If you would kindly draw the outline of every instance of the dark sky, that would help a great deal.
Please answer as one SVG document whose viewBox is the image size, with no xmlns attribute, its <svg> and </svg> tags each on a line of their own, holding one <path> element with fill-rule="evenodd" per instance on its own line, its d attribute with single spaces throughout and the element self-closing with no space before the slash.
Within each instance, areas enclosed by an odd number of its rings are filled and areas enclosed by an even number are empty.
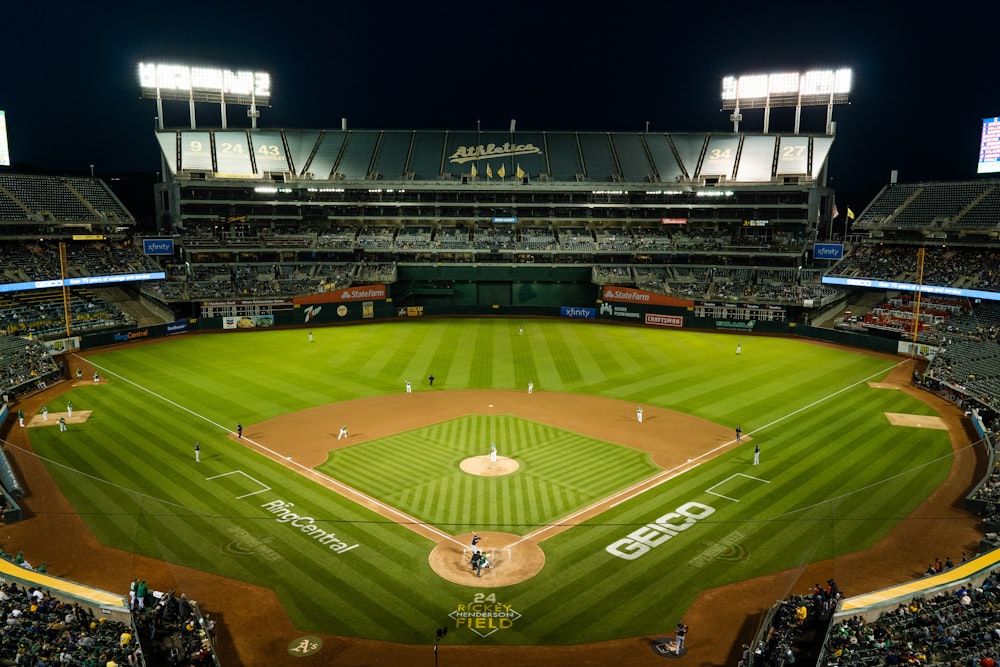
<svg viewBox="0 0 1000 667">
<path fill-rule="evenodd" d="M 792 8 L 786 3 L 612 3 L 548 2 L 324 3 L 243 1 L 239 3 L 15 3 L 3 9 L 6 49 L 0 77 L 0 109 L 5 110 L 13 162 L 84 174 L 92 163 L 97 173 L 159 168 L 158 151 L 153 138 L 155 102 L 138 98 L 137 62 L 168 62 L 270 72 L 273 82 L 272 107 L 262 109 L 259 127 L 337 128 L 345 117 L 350 127 L 372 129 L 472 129 L 506 129 L 514 118 L 519 130 L 638 131 L 645 129 L 677 132 L 731 130 L 727 112 L 720 111 L 720 79 L 728 74 L 852 67 L 855 81 L 851 104 L 836 106 L 837 137 L 830 163 L 831 184 L 861 209 L 898 168 L 901 181 L 973 179 L 982 118 L 1000 115 L 1000 88 L 995 81 L 995 46 L 987 36 L 991 17 L 947 5 L 927 12 L 903 3 L 818 3 Z M 802 131 L 822 133 L 826 109 L 812 107 L 804 115 Z M 187 126 L 186 103 L 166 102 L 167 126 Z M 199 127 L 220 123 L 216 104 L 198 106 Z M 771 132 L 791 132 L 791 112 L 774 111 Z M 244 107 L 228 107 L 229 127 L 248 125 Z M 743 131 L 762 130 L 762 113 L 746 111 Z"/>
</svg>

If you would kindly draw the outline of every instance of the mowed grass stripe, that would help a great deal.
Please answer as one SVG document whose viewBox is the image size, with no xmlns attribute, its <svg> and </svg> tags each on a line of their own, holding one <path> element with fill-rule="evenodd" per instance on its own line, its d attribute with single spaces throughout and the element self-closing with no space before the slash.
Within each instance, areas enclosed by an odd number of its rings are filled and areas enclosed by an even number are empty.
<svg viewBox="0 0 1000 667">
<path fill-rule="evenodd" d="M 896 518 L 883 504 L 898 505 L 908 501 L 899 488 L 912 487 L 916 504 L 948 469 L 938 460 L 905 476 L 906 484 L 886 480 L 908 464 L 928 461 L 950 450 L 947 440 L 888 425 L 882 411 L 924 413 L 876 393 L 865 395 L 864 379 L 886 372 L 893 361 L 787 339 L 671 331 L 551 320 L 526 322 L 525 335 L 517 335 L 517 321 L 480 319 L 387 323 L 321 328 L 310 346 L 301 330 L 176 337 L 163 344 L 101 351 L 93 359 L 191 410 L 165 408 L 157 398 L 113 377 L 107 386 L 74 389 L 75 403 L 95 408 L 94 420 L 67 433 L 89 456 L 119 456 L 115 469 L 98 469 L 117 480 L 141 479 L 128 468 L 151 463 L 164 472 L 158 488 L 165 501 L 126 499 L 130 492 L 95 490 L 96 484 L 79 480 L 65 486 L 75 505 L 90 506 L 81 496 L 99 497 L 91 520 L 103 540 L 125 549 L 140 539 L 145 549 L 185 560 L 187 545 L 160 545 L 183 527 L 188 510 L 213 505 L 214 515 L 191 522 L 199 532 L 186 537 L 202 546 L 220 569 L 276 589 L 299 628 L 407 642 L 426 642 L 427 627 L 439 627 L 443 613 L 470 598 L 468 589 L 433 576 L 426 562 L 430 541 L 365 510 L 234 444 L 198 415 L 230 427 L 329 402 L 403 391 L 403 375 L 436 373 L 435 390 L 498 387 L 524 389 L 529 378 L 539 390 L 591 393 L 623 399 L 626 418 L 637 403 L 679 409 L 730 427 L 739 422 L 764 447 L 762 466 L 751 467 L 752 447 L 740 447 L 543 543 L 548 565 L 530 582 L 505 588 L 500 596 L 526 616 L 509 632 L 490 636 L 491 643 L 571 643 L 663 633 L 701 588 L 801 565 L 816 554 L 850 550 Z M 605 495 L 629 481 L 621 467 L 646 474 L 648 461 L 626 457 L 622 464 L 595 444 L 561 448 L 575 441 L 531 423 L 497 420 L 431 428 L 387 457 L 352 455 L 343 460 L 379 492 L 409 494 L 422 511 L 437 512 L 452 532 L 499 529 L 508 521 L 517 533 L 547 515 L 566 516 L 564 508 L 592 502 L 579 494 Z M 624 561 L 604 551 L 607 545 L 692 499 L 716 507 L 716 513 L 635 561 Z M 262 502 L 281 497 L 360 548 L 338 557 L 261 509 Z M 232 488 L 190 476 L 193 439 L 200 438 L 210 458 L 201 473 L 240 469 L 272 486 L 271 492 L 234 504 Z M 523 465 L 518 473 L 488 482 L 456 471 L 463 457 L 487 455 L 491 439 Z M 219 551 L 235 538 L 231 527 L 249 525 L 280 558 L 294 559 L 295 569 L 287 573 L 264 558 Z M 734 531 L 742 535 L 749 556 L 693 570 L 688 562 Z M 704 490 L 737 473 L 760 475 L 771 484 L 726 483 L 742 499 L 734 504 Z M 434 460 L 423 479 L 392 479 L 401 466 L 415 467 Z M 147 512 L 168 525 L 159 536 L 138 526 Z M 119 501 L 128 515 L 121 517 L 100 514 Z M 411 348 L 401 371 L 393 358 L 400 347 Z M 448 641 L 480 642 L 453 629 Z M 857 381 L 862 392 L 838 391 Z M 906 442 L 922 449 L 918 458 L 906 449 Z M 743 356 L 733 354 L 737 339 L 744 343 Z M 356 448 L 336 451 L 332 461 Z M 396 606 L 382 597 L 406 600 Z M 151 461 L 140 459 L 148 445 Z"/>
</svg>

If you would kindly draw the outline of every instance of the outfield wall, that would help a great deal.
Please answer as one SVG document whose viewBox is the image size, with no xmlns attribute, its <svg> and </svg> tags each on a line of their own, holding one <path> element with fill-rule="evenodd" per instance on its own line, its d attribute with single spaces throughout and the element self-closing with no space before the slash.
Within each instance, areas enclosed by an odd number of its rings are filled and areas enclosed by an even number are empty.
<svg viewBox="0 0 1000 667">
<path fill-rule="evenodd" d="M 474 286 L 452 283 L 450 287 L 422 288 L 446 293 L 444 299 L 425 298 L 414 288 L 404 292 L 409 300 L 419 300 L 423 303 L 400 303 L 391 298 L 366 300 L 331 301 L 318 303 L 288 303 L 268 315 L 231 317 L 193 318 L 162 324 L 89 334 L 48 342 L 51 353 L 56 354 L 64 351 L 81 350 L 178 335 L 194 331 L 251 330 L 274 327 L 312 327 L 328 325 L 411 319 L 425 317 L 473 317 L 490 316 L 580 319 L 631 325 L 753 335 L 757 334 L 794 336 L 895 355 L 899 353 L 898 341 L 864 334 L 803 325 L 790 321 L 742 320 L 695 317 L 692 307 L 601 301 L 597 285 L 538 283 L 504 283 L 502 289 L 479 284 Z M 569 301 L 557 302 L 563 296 L 574 298 Z"/>
</svg>

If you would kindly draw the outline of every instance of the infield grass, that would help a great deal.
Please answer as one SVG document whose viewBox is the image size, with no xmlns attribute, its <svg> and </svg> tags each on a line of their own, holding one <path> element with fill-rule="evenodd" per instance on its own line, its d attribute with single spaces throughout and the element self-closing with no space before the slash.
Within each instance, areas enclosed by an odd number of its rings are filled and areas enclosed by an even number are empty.
<svg viewBox="0 0 1000 667">
<path fill-rule="evenodd" d="M 902 392 L 871 388 L 898 361 L 791 339 L 671 331 L 563 321 L 526 321 L 489 319 L 465 319 L 372 324 L 314 329 L 316 343 L 308 345 L 304 331 L 285 330 L 178 336 L 159 343 L 111 349 L 87 355 L 111 382 L 98 388 L 80 387 L 48 405 L 50 411 L 64 411 L 66 399 L 93 416 L 63 435 L 53 428 L 31 429 L 32 443 L 66 494 L 104 544 L 274 589 L 300 630 L 415 643 L 427 642 L 437 627 L 450 622 L 449 643 L 570 644 L 669 632 L 700 590 L 864 549 L 909 514 L 946 477 L 953 456 L 946 431 L 890 426 L 884 412 L 933 414 L 926 406 Z M 592 394 L 686 412 L 728 426 L 738 424 L 763 447 L 761 466 L 751 466 L 752 449 L 739 447 L 542 543 L 547 562 L 541 573 L 525 583 L 488 591 L 522 615 L 509 628 L 484 635 L 455 622 L 448 614 L 482 591 L 441 580 L 428 566 L 430 541 L 229 440 L 237 420 L 249 424 L 317 405 L 402 391 L 403 380 L 436 375 L 434 390 L 490 388 L 523 389 L 533 380 L 537 390 Z M 517 419 L 482 422 L 472 417 L 336 452 L 330 475 L 341 475 L 383 501 L 457 534 L 473 526 L 488 531 L 481 514 L 435 501 L 469 483 L 460 475 L 443 475 L 433 459 L 463 456 L 452 439 L 463 429 L 526 429 L 562 448 L 579 436 Z M 486 520 L 502 531 L 552 519 L 651 472 L 648 460 L 627 448 L 590 440 L 594 455 L 560 459 L 542 482 L 520 472 L 493 483 L 532 508 L 531 513 L 498 504 Z M 714 510 L 686 530 L 630 561 L 605 550 L 647 524 L 693 501 Z M 399 457 L 414 450 L 412 437 L 441 444 L 425 461 L 406 460 L 416 479 L 405 480 L 395 473 Z M 302 522 L 356 548 L 339 554 L 301 527 Z M 305 522 L 284 521 L 266 506 L 288 502 Z M 201 441 L 202 464 L 193 462 L 193 441 Z"/>
</svg>

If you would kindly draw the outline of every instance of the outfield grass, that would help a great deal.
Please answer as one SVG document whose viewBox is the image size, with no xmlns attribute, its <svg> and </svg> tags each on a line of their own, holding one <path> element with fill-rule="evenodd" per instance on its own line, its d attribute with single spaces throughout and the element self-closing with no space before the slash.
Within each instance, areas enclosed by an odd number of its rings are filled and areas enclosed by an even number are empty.
<svg viewBox="0 0 1000 667">
<path fill-rule="evenodd" d="M 943 481 L 952 462 L 947 432 L 889 426 L 884 412 L 931 414 L 927 407 L 902 392 L 868 388 L 889 371 L 895 361 L 789 339 L 696 333 L 558 321 L 526 321 L 522 337 L 516 320 L 469 319 L 372 324 L 314 330 L 317 343 L 307 344 L 304 331 L 237 332 L 173 338 L 160 343 L 106 350 L 89 357 L 112 382 L 98 390 L 82 386 L 48 405 L 50 411 L 63 411 L 67 399 L 94 416 L 65 435 L 54 429 L 31 429 L 32 442 L 65 492 L 104 544 L 273 588 L 300 630 L 420 643 L 477 591 L 442 580 L 428 566 L 429 541 L 232 442 L 227 436 L 239 420 L 245 424 L 331 402 L 401 392 L 403 380 L 436 375 L 435 389 L 524 388 L 531 379 L 538 390 L 592 394 L 678 410 L 729 426 L 737 423 L 765 447 L 761 466 L 751 467 L 747 448 L 733 450 L 542 543 L 547 566 L 530 581 L 488 592 L 522 615 L 511 627 L 486 636 L 452 625 L 449 642 L 521 644 L 569 644 L 668 632 L 700 590 L 855 551 L 873 544 Z M 441 472 L 434 460 L 465 455 L 453 445 L 463 428 L 479 435 L 523 430 L 551 442 L 552 449 L 581 443 L 576 435 L 518 419 L 471 417 L 335 452 L 331 474 L 452 533 L 489 528 L 478 514 L 453 510 L 431 499 L 470 480 Z M 588 440 L 593 456 L 574 456 L 553 467 L 541 458 L 526 470 L 499 480 L 476 480 L 531 504 L 531 513 L 496 503 L 490 518 L 504 532 L 535 521 L 549 521 L 652 472 L 647 458 L 620 446 Z M 633 561 L 611 556 L 604 547 L 690 501 L 714 508 L 712 515 Z M 261 507 L 277 500 L 293 503 L 296 510 L 357 549 L 337 554 Z M 399 478 L 397 458 L 415 450 L 413 437 L 435 446 L 406 462 L 416 480 Z M 193 441 L 202 441 L 202 463 L 194 470 Z"/>
</svg>

